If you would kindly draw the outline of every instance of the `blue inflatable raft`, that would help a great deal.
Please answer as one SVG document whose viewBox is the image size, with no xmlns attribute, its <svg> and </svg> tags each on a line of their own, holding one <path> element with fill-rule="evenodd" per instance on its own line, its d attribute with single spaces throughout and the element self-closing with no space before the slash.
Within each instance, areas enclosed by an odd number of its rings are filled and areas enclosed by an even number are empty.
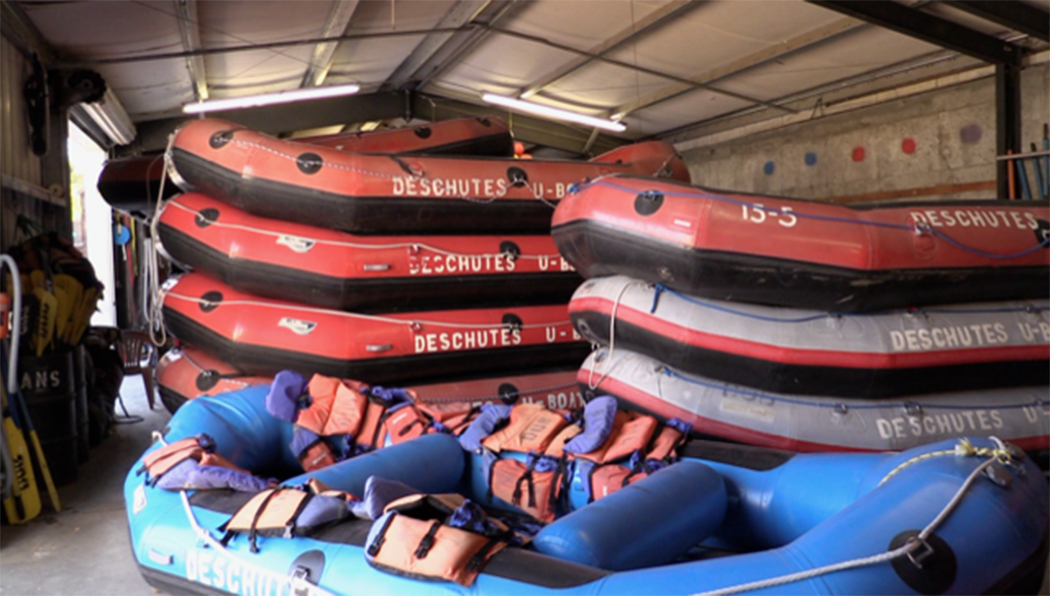
<svg viewBox="0 0 1050 596">
<path fill-rule="evenodd" d="M 148 484 L 137 463 L 125 479 L 125 494 L 132 549 L 144 578 L 154 587 L 173 593 L 267 595 L 388 594 L 676 594 L 723 593 L 830 594 L 944 594 L 1015 593 L 1038 590 L 1047 561 L 1048 493 L 1046 478 L 1022 451 L 988 438 L 940 442 L 895 454 L 796 454 L 752 447 L 696 441 L 682 447 L 682 460 L 591 504 L 584 474 L 573 469 L 568 498 L 573 511 L 542 528 L 527 548 L 504 548 L 491 558 L 469 588 L 452 582 L 429 582 L 387 573 L 367 563 L 364 551 L 380 522 L 353 518 L 321 529 L 306 537 L 261 537 L 256 553 L 241 535 L 224 543 L 221 528 L 252 495 L 228 490 L 170 491 Z M 214 438 L 219 454 L 258 475 L 284 478 L 288 487 L 306 480 L 288 449 L 292 426 L 269 415 L 263 406 L 267 388 L 261 385 L 215 398 L 203 397 L 186 404 L 173 417 L 160 442 L 169 443 L 204 432 Z M 403 482 L 425 493 L 457 492 L 486 503 L 480 456 L 466 453 L 452 436 L 433 434 L 351 459 L 309 474 L 333 488 L 361 495 L 370 476 Z"/>
</svg>

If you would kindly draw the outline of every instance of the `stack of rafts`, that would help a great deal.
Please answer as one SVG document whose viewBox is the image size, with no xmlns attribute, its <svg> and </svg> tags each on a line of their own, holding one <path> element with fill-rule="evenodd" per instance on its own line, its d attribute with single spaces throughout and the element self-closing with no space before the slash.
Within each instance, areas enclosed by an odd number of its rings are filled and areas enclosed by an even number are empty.
<svg viewBox="0 0 1050 596">
<path fill-rule="evenodd" d="M 587 350 L 567 319 L 566 304 L 580 277 L 559 257 L 549 233 L 552 208 L 575 182 L 616 172 L 687 178 L 685 167 L 668 144 L 655 142 L 627 146 L 589 161 L 546 161 L 491 157 L 440 157 L 421 153 L 473 145 L 474 135 L 500 133 L 510 154 L 511 140 L 505 125 L 497 120 L 456 121 L 403 131 L 356 137 L 350 151 L 346 142 L 309 144 L 276 139 L 220 120 L 202 119 L 189 124 L 176 133 L 171 149 L 174 179 L 188 192 L 168 201 L 157 223 L 164 251 L 194 271 L 166 283 L 162 308 L 168 329 L 181 341 L 205 352 L 217 365 L 205 367 L 190 355 L 193 383 L 178 386 L 210 394 L 226 376 L 258 375 L 257 381 L 285 368 L 398 387 L 489 376 L 486 387 L 512 394 L 541 382 L 569 386 Z M 159 377 L 163 388 L 171 370 L 188 357 L 183 353 L 168 359 Z M 563 371 L 556 379 L 538 375 L 552 370 Z M 170 402 L 194 395 L 168 396 Z"/>
<path fill-rule="evenodd" d="M 604 177 L 572 191 L 556 210 L 551 231 L 560 253 L 587 279 L 570 301 L 570 316 L 579 334 L 606 347 L 587 358 L 578 381 L 594 393 L 608 393 L 660 417 L 685 419 L 701 433 L 752 444 L 802 451 L 903 449 L 952 436 L 995 435 L 1029 450 L 1047 450 L 1050 415 L 1050 318 L 1048 314 L 1050 208 L 1046 202 L 939 202 L 854 206 L 732 193 L 634 177 Z"/>
</svg>

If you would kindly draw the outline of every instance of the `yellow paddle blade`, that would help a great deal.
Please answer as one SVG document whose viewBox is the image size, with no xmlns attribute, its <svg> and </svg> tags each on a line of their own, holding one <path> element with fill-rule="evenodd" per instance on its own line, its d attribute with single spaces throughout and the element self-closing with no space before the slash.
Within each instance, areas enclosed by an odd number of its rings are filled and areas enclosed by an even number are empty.
<svg viewBox="0 0 1050 596">
<path fill-rule="evenodd" d="M 67 343 L 71 343 L 69 337 L 74 326 L 73 318 L 77 307 L 82 299 L 83 287 L 77 279 L 67 274 L 58 274 L 53 276 L 52 282 L 57 296 L 60 289 L 66 294 L 66 303 L 64 307 L 60 298 L 59 307 L 59 328 L 58 336 Z M 62 321 L 64 312 L 64 324 Z"/>
<path fill-rule="evenodd" d="M 68 322 L 73 306 L 69 299 L 67 292 L 56 285 L 53 289 L 53 293 L 57 301 L 57 304 L 54 336 L 58 339 L 64 340 L 65 336 L 64 332 Z"/>
<path fill-rule="evenodd" d="M 36 269 L 30 272 L 31 286 L 34 290 L 37 289 L 46 289 L 46 279 L 43 270 Z"/>
<path fill-rule="evenodd" d="M 36 327 L 34 333 L 34 342 L 36 349 L 36 356 L 40 357 L 53 339 L 55 329 L 58 306 L 57 299 L 52 293 L 36 287 L 33 292 L 39 303 L 39 308 Z"/>
<path fill-rule="evenodd" d="M 92 287 L 85 292 L 83 302 L 83 308 L 80 314 L 77 315 L 77 323 L 74 328 L 70 343 L 74 345 L 79 342 L 82 336 L 88 327 L 91 318 L 96 309 L 101 293 L 97 288 Z"/>
<path fill-rule="evenodd" d="M 30 457 L 30 452 L 23 433 L 14 422 L 8 411 L 5 394 L 3 416 L 3 426 L 4 434 L 11 457 L 13 466 L 12 491 L 11 497 L 3 501 L 4 509 L 8 520 L 14 524 L 24 523 L 38 516 L 42 509 L 42 505 Z"/>
</svg>

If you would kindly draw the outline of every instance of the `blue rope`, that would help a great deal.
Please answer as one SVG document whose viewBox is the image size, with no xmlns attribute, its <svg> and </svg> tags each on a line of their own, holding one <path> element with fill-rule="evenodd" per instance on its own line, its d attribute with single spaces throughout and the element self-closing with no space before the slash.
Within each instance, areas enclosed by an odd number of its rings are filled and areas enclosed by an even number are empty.
<svg viewBox="0 0 1050 596">
<path fill-rule="evenodd" d="M 1028 407 L 1050 407 L 1050 400 L 1036 400 L 1028 403 L 987 406 L 969 406 L 949 404 L 923 404 L 916 402 L 904 402 L 888 401 L 875 404 L 851 404 L 845 401 L 836 403 L 828 403 L 787 397 L 740 388 L 735 388 L 719 383 L 702 381 L 685 376 L 664 366 L 663 371 L 665 375 L 699 386 L 772 401 L 812 407 L 836 409 L 855 409 L 859 410 L 880 409 L 892 407 L 906 408 L 918 406 L 923 409 L 970 410 L 980 407 L 1000 409 L 1016 409 Z"/>
<path fill-rule="evenodd" d="M 997 307 L 962 309 L 925 308 L 867 313 L 843 313 L 835 312 L 823 313 L 793 318 L 782 318 L 755 314 L 716 304 L 680 293 L 661 284 L 655 284 L 654 289 L 654 295 L 650 314 L 655 313 L 660 295 L 666 292 L 686 302 L 709 309 L 765 322 L 786 323 L 801 323 L 826 319 L 830 317 L 843 318 L 858 317 L 895 316 L 901 313 L 918 314 L 986 314 L 1024 312 L 1042 312 L 1050 310 L 1050 306 L 1039 306 L 1033 305 L 1010 307 Z"/>
<path fill-rule="evenodd" d="M 987 252 L 961 243 L 946 234 L 927 225 L 910 226 L 905 224 L 869 221 L 860 221 L 856 219 L 805 213 L 793 211 L 787 212 L 777 208 L 760 206 L 754 203 L 699 191 L 694 192 L 660 192 L 666 196 L 689 198 L 701 197 L 714 201 L 751 208 L 779 215 L 789 214 L 794 217 L 813 220 L 901 230 L 910 232 L 923 231 L 929 232 L 959 249 L 987 258 L 1001 260 L 1009 260 L 1021 257 L 1046 247 L 1050 246 L 1050 235 L 1032 247 L 1012 254 L 1002 255 Z M 579 186 L 577 192 L 596 184 L 631 193 L 638 193 L 637 189 L 630 188 L 604 179 L 600 179 L 593 182 Z"/>
</svg>

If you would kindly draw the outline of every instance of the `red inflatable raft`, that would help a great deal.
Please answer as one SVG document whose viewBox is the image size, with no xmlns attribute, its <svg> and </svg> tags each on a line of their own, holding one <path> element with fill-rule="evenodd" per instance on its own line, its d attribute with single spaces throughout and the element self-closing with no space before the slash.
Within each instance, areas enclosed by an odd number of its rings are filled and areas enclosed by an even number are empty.
<svg viewBox="0 0 1050 596">
<path fill-rule="evenodd" d="M 218 119 L 201 119 L 188 124 L 178 131 L 172 145 L 172 159 L 182 183 L 257 215 L 359 233 L 549 233 L 552 205 L 563 197 L 571 185 L 583 179 L 616 173 L 671 177 L 688 181 L 688 170 L 669 143 L 653 141 L 618 148 L 588 162 L 377 155 L 354 154 L 270 137 Z"/>
<path fill-rule="evenodd" d="M 521 370 L 578 365 L 588 353 L 588 347 L 573 330 L 564 305 L 452 310 L 371 315 L 344 312 L 255 297 L 235 290 L 196 272 L 165 282 L 163 308 L 166 325 L 175 336 L 210 353 L 249 374 L 271 374 L 283 369 L 356 379 L 369 383 L 406 383 L 419 380 L 438 380 L 513 369 Z"/>
<path fill-rule="evenodd" d="M 346 133 L 298 138 L 294 141 L 345 151 L 368 153 L 383 153 L 500 156 L 508 157 L 513 155 L 513 139 L 507 125 L 502 119 L 494 118 L 460 118 L 411 127 L 388 130 Z M 152 204 L 147 202 L 147 196 L 154 201 L 158 195 L 163 169 L 162 155 L 120 158 L 107 161 L 99 178 L 98 187 L 103 198 L 113 207 L 119 210 L 150 215 Z M 180 191 L 170 182 L 165 188 L 166 199 Z"/>
<path fill-rule="evenodd" d="M 576 381 L 577 369 L 572 367 L 561 371 L 530 373 L 513 373 L 494 375 L 489 377 L 409 386 L 418 402 L 438 407 L 442 404 L 467 404 L 474 406 L 496 401 L 509 403 L 543 401 L 550 408 L 573 409 L 585 405 Z M 250 385 L 269 384 L 273 379 L 268 376 L 254 376 L 243 373 L 234 367 L 196 348 L 185 346 L 170 350 L 158 362 L 156 377 L 165 406 L 172 414 L 187 400 L 203 395 L 216 395 L 240 389 Z"/>
<path fill-rule="evenodd" d="M 868 311 L 922 305 L 1047 297 L 1050 282 L 1050 205 L 1045 201 L 971 201 L 846 205 L 716 191 L 672 182 L 630 177 L 608 177 L 593 182 L 570 194 L 555 210 L 551 232 L 561 253 L 586 278 L 620 274 L 665 285 L 689 294 L 711 298 L 841 312 Z"/>
<path fill-rule="evenodd" d="M 247 375 L 234 367 L 200 350 L 187 346 L 169 350 L 158 360 L 155 376 L 164 405 L 172 414 L 189 399 L 204 395 L 217 395 L 241 389 L 251 385 L 270 384 L 272 377 Z"/>
<path fill-rule="evenodd" d="M 221 280 L 235 289 L 261 296 L 362 312 L 441 309 L 469 304 L 474 307 L 516 304 L 565 304 L 582 280 L 558 253 L 550 236 L 354 236 L 338 231 L 257 217 L 198 193 L 188 193 L 168 201 L 159 219 L 158 232 L 166 252 L 174 259 Z"/>
</svg>

